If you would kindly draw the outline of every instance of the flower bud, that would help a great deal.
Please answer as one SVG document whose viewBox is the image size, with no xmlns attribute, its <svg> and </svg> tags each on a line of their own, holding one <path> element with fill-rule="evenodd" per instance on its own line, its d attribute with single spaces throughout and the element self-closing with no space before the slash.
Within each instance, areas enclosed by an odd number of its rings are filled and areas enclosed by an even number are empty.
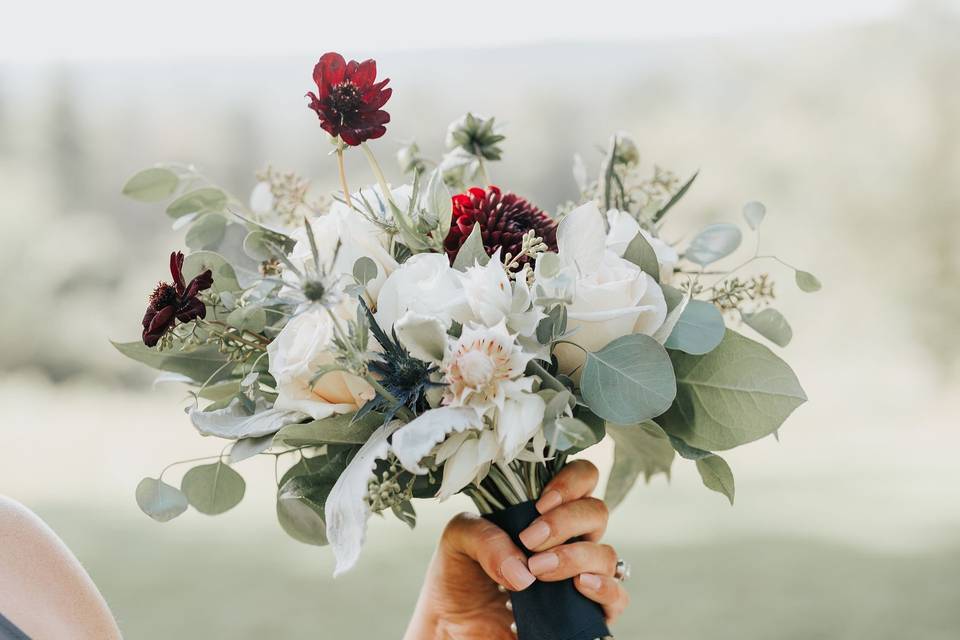
<svg viewBox="0 0 960 640">
<path fill-rule="evenodd" d="M 451 150 L 461 148 L 474 156 L 489 160 L 500 160 L 503 151 L 496 145 L 506 138 L 499 134 L 493 118 L 468 113 L 449 125 L 446 137 L 446 147 Z"/>
</svg>

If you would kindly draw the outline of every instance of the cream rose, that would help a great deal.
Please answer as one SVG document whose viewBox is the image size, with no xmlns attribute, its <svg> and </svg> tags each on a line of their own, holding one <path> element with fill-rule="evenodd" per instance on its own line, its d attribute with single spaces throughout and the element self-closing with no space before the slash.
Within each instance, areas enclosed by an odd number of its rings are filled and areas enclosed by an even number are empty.
<svg viewBox="0 0 960 640">
<path fill-rule="evenodd" d="M 334 357 L 330 350 L 334 329 L 333 320 L 324 308 L 312 308 L 293 317 L 284 327 L 276 338 L 268 345 L 269 371 L 276 381 L 278 396 L 274 408 L 300 411 L 316 419 L 323 419 L 332 415 L 353 412 L 374 397 L 374 391 L 367 382 L 353 375 L 340 371 L 329 372 L 311 385 L 311 381 L 319 368 L 334 363 Z"/>
<path fill-rule="evenodd" d="M 452 321 L 464 322 L 471 317 L 464 295 L 463 289 L 445 254 L 422 253 L 412 256 L 385 280 L 377 298 L 377 310 L 375 316 L 379 326 L 389 333 L 394 324 L 410 309 L 421 315 L 435 318 L 441 322 L 445 329 L 450 327 Z"/>
</svg>

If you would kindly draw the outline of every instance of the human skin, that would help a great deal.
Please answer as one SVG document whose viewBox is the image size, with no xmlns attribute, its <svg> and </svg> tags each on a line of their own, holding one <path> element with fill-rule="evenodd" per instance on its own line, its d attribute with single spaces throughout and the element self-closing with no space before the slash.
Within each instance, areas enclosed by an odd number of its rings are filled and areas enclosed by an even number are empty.
<svg viewBox="0 0 960 640">
<path fill-rule="evenodd" d="M 104 599 L 80 563 L 61 540 L 39 517 L 22 505 L 0 495 L 0 612 L 31 638 L 54 638 L 68 640 L 118 640 L 122 636 Z"/>
<path fill-rule="evenodd" d="M 602 606 L 608 621 L 612 623 L 628 606 L 629 597 L 622 584 L 614 577 L 618 555 L 613 548 L 599 542 L 606 529 L 608 511 L 603 501 L 590 497 L 600 477 L 595 465 L 580 459 L 567 465 L 548 483 L 536 505 L 541 516 L 520 534 L 521 542 L 536 554 L 528 559 L 504 531 L 479 516 L 460 513 L 447 525 L 427 572 L 417 605 L 403 640 L 516 640 L 510 628 L 514 616 L 507 607 L 508 595 L 497 587 L 512 591 L 524 590 L 535 580 L 556 581 L 572 578 L 579 592 Z"/>
</svg>

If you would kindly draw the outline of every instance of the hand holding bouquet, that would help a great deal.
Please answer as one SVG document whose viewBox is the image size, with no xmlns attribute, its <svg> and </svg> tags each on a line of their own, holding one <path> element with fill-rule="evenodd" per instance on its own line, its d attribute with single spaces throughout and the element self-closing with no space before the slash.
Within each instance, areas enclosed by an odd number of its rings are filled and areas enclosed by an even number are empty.
<svg viewBox="0 0 960 640">
<path fill-rule="evenodd" d="M 614 134 L 593 180 L 578 157 L 573 166 L 582 197 L 552 216 L 517 194 L 491 184 L 488 165 L 501 157 L 504 137 L 493 119 L 469 114 L 448 127 L 446 156 L 432 164 L 413 143 L 398 154 L 411 183 L 392 189 L 366 141 L 383 136 L 390 118 L 383 109 L 391 94 L 372 60 L 358 63 L 329 52 L 316 65 L 309 105 L 334 143 L 342 191 L 329 197 L 315 194 L 306 179 L 269 170 L 261 174 L 248 205 L 226 193 L 190 167 L 160 166 L 140 172 L 126 184 L 125 193 L 144 202 L 172 199 L 166 211 L 185 232 L 189 256 L 175 251 L 170 257 L 171 282 L 156 286 L 144 316 L 141 342 L 116 344 L 120 351 L 191 387 L 190 420 L 200 433 L 228 441 L 221 454 L 185 473 L 179 489 L 158 478 L 146 478 L 137 489 L 137 502 L 153 519 L 168 521 L 191 506 L 206 514 L 222 513 L 239 503 L 246 485 L 233 466 L 252 455 L 272 455 L 286 468 L 277 486 L 277 516 L 283 529 L 300 542 L 332 545 L 339 574 L 352 568 L 360 554 L 370 513 L 391 512 L 412 527 L 416 519 L 413 500 L 466 494 L 484 516 L 523 544 L 519 534 L 538 514 L 535 502 L 571 456 L 611 436 L 617 448 L 605 499 L 614 508 L 639 477 L 669 472 L 675 455 L 694 461 L 707 487 L 734 499 L 732 470 L 717 453 L 775 433 L 806 396 L 792 371 L 769 348 L 725 326 L 738 320 L 775 344 L 786 345 L 793 333 L 783 316 L 769 305 L 774 286 L 766 274 L 743 280 L 734 274 L 761 255 L 727 273 L 707 269 L 739 248 L 742 230 L 729 222 L 708 225 L 681 248 L 658 236 L 663 220 L 693 184 L 660 170 L 644 175 L 633 140 Z M 601 613 L 567 582 L 538 582 L 513 596 L 520 639 L 582 640 L 608 635 Z M 377 186 L 350 191 L 342 155 L 358 147 L 368 159 Z M 817 279 L 782 262 L 804 292 L 819 289 Z M 752 202 L 743 209 L 746 222 L 756 232 L 766 211 Z"/>
</svg>

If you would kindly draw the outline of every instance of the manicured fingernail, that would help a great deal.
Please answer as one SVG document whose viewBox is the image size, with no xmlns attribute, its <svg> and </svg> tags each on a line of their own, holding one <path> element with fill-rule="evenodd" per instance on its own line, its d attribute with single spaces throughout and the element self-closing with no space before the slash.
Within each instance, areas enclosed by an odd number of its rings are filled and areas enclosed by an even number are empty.
<svg viewBox="0 0 960 640">
<path fill-rule="evenodd" d="M 542 514 L 554 509 L 562 503 L 562 496 L 557 490 L 550 490 L 543 494 L 536 504 L 537 510 Z"/>
<path fill-rule="evenodd" d="M 598 575 L 587 573 L 580 574 L 580 584 L 590 590 L 596 591 L 600 589 L 601 585 L 601 579 Z"/>
<path fill-rule="evenodd" d="M 535 555 L 528 559 L 528 566 L 530 571 L 536 575 L 541 575 L 552 571 L 558 568 L 559 564 L 559 558 L 555 553 L 549 552 Z"/>
<path fill-rule="evenodd" d="M 500 567 L 500 571 L 503 577 L 513 586 L 515 590 L 521 591 L 528 587 L 535 581 L 535 577 L 528 570 L 523 561 L 516 557 L 510 557 L 503 561 Z"/>
<path fill-rule="evenodd" d="M 532 550 L 539 545 L 546 541 L 550 534 L 550 529 L 546 522 L 541 520 L 535 522 L 518 535 L 520 539 L 527 549 Z"/>
</svg>

